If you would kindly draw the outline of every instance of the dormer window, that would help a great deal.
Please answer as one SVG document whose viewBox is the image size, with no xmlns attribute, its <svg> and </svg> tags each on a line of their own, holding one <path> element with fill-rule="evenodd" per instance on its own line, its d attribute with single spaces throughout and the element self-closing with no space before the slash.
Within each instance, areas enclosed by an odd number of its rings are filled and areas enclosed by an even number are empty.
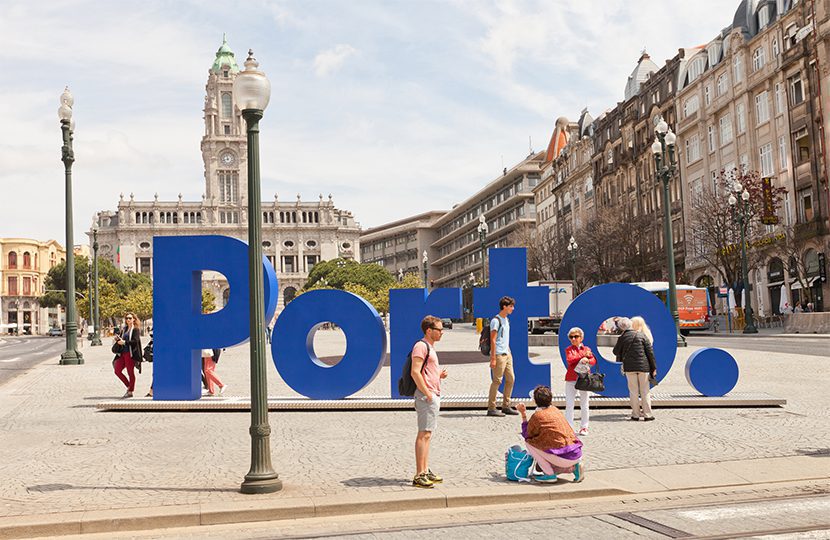
<svg viewBox="0 0 830 540">
<path fill-rule="evenodd" d="M 223 76 L 224 78 L 228 78 L 229 76 L 229 71 L 228 69 L 224 69 L 223 72 Z"/>
<path fill-rule="evenodd" d="M 704 70 L 704 58 L 695 58 L 691 63 L 688 72 L 688 84 L 700 77 Z"/>
<path fill-rule="evenodd" d="M 765 28 L 769 23 L 769 9 L 767 5 L 763 5 L 760 9 L 758 13 L 758 27 L 759 31 Z"/>
</svg>

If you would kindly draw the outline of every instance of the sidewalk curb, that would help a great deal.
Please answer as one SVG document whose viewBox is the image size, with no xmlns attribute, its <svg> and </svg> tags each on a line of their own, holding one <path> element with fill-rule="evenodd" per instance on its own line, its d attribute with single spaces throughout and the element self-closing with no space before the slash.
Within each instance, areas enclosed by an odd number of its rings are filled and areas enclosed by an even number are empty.
<svg viewBox="0 0 830 540">
<path fill-rule="evenodd" d="M 497 490 L 487 488 L 451 489 L 438 488 L 420 491 L 377 494 L 362 496 L 358 494 L 346 494 L 327 497 L 295 497 L 283 499 L 264 499 L 225 503 L 219 508 L 214 504 L 205 504 L 117 509 L 35 515 L 0 517 L 0 539 L 23 538 L 147 530 L 174 527 L 186 527 L 348 515 L 503 504 L 507 498 L 512 502 L 541 502 L 550 500 L 577 499 L 630 494 L 633 493 L 615 488 L 601 487 L 585 489 L 551 490 L 549 485 L 509 485 Z"/>
</svg>

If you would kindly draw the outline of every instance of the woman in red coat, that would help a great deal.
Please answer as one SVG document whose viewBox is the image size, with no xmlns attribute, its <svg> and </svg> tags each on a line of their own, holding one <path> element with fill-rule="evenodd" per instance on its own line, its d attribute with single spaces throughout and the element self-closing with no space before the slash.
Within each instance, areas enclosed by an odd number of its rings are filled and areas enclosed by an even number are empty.
<svg viewBox="0 0 830 540">
<path fill-rule="evenodd" d="M 590 348 L 583 344 L 584 332 L 580 327 L 574 327 L 567 333 L 571 344 L 565 351 L 566 355 L 567 370 L 565 378 L 566 418 L 573 429 L 574 423 L 574 409 L 576 393 L 575 385 L 578 378 L 578 373 L 590 371 L 590 366 L 596 365 L 596 360 Z M 579 390 L 581 423 L 578 435 L 588 435 L 589 417 L 589 402 L 588 391 Z"/>
</svg>

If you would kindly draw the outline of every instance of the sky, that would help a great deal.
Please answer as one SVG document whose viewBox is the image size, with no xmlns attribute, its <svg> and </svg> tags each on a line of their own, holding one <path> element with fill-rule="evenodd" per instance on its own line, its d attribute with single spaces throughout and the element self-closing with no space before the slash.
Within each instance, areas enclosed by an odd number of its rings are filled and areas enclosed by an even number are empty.
<svg viewBox="0 0 830 540">
<path fill-rule="evenodd" d="M 559 115 L 575 121 L 586 106 L 595 118 L 622 99 L 626 81 L 644 48 L 660 67 L 681 48 L 705 44 L 731 22 L 739 0 L 557 0 L 527 1 L 451 0 L 271 1 L 221 2 L 183 1 L 3 0 L 0 4 L 0 45 L 6 65 L 0 86 L 0 236 L 64 240 L 64 184 L 58 104 L 66 84 L 74 95 L 75 159 L 73 170 L 75 244 L 84 243 L 96 211 L 116 209 L 120 194 L 142 200 L 200 199 L 205 189 L 200 149 L 206 77 L 224 32 L 241 68 L 250 47 L 272 84 L 271 100 L 261 123 L 262 199 L 312 200 L 332 194 L 336 207 L 351 211 L 364 229 L 430 210 L 450 209 L 534 151 L 544 150 Z"/>
</svg>

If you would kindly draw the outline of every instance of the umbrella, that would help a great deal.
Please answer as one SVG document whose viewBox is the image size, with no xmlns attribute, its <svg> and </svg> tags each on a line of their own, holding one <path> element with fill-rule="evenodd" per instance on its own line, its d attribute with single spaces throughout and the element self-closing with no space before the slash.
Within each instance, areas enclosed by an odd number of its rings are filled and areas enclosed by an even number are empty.
<svg viewBox="0 0 830 540">
<path fill-rule="evenodd" d="M 734 289 L 730 288 L 728 292 L 727 301 L 727 306 L 729 311 L 734 315 L 736 306 Z"/>
<path fill-rule="evenodd" d="M 789 303 L 788 292 L 787 287 L 782 285 L 781 288 L 781 292 L 779 306 L 779 312 L 782 314 L 788 313 L 790 309 Z"/>
<path fill-rule="evenodd" d="M 746 305 L 746 298 L 748 294 L 748 290 L 749 289 L 745 288 L 742 290 L 741 297 L 741 306 L 745 311 Z"/>
</svg>

